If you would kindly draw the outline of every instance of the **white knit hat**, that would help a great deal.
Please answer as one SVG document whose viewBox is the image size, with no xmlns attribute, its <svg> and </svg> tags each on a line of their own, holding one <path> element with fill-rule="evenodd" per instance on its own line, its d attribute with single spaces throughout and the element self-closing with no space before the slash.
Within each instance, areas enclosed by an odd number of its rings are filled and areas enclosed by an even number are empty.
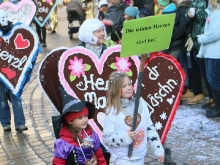
<svg viewBox="0 0 220 165">
<path fill-rule="evenodd" d="M 92 44 L 96 44 L 98 41 L 98 40 L 93 34 L 93 32 L 102 27 L 104 28 L 105 36 L 106 37 L 105 25 L 99 20 L 97 19 L 88 19 L 85 21 L 84 22 L 79 29 L 79 33 L 78 34 L 79 40 L 82 40 L 80 41 Z"/>
<path fill-rule="evenodd" d="M 100 0 L 99 4 L 98 5 L 99 9 L 100 8 L 104 5 L 108 5 L 107 0 Z"/>
</svg>

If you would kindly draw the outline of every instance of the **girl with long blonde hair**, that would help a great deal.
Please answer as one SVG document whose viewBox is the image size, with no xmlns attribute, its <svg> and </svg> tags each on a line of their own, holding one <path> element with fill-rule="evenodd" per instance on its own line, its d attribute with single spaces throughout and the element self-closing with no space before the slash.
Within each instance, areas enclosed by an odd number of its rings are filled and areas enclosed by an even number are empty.
<svg viewBox="0 0 220 165">
<path fill-rule="evenodd" d="M 130 77 L 126 73 L 120 72 L 113 72 L 109 78 L 108 84 L 107 99 L 106 116 L 104 121 L 103 140 L 104 144 L 108 147 L 109 151 L 111 154 L 114 165 L 144 165 L 144 158 L 147 152 L 147 140 L 153 149 L 154 153 L 159 159 L 162 163 L 164 160 L 164 150 L 160 141 L 159 136 L 151 120 L 148 108 L 145 101 L 141 98 L 138 110 L 137 121 L 138 122 L 137 127 L 135 131 L 131 131 L 131 128 L 134 110 L 135 102 L 135 97 L 132 82 Z M 129 159 L 127 155 L 128 151 L 128 146 L 134 141 L 134 147 L 132 157 Z M 141 141 L 143 142 L 139 144 L 137 141 Z"/>
</svg>

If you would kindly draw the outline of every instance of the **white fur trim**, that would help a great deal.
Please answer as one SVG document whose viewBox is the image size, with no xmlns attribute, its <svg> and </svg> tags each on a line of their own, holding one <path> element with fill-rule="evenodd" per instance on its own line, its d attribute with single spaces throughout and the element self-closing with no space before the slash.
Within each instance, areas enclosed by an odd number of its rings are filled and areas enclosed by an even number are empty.
<svg viewBox="0 0 220 165">
<path fill-rule="evenodd" d="M 127 146 L 133 142 L 131 138 L 129 136 L 127 132 L 127 131 L 118 133 L 109 132 L 105 133 L 104 131 L 103 136 L 103 141 L 106 146 L 113 147 L 123 147 Z"/>
<path fill-rule="evenodd" d="M 158 134 L 154 125 L 152 125 L 147 128 L 147 132 L 148 140 L 153 151 L 156 156 L 163 156 L 165 155 L 163 146 L 162 146 L 159 135 Z"/>
</svg>

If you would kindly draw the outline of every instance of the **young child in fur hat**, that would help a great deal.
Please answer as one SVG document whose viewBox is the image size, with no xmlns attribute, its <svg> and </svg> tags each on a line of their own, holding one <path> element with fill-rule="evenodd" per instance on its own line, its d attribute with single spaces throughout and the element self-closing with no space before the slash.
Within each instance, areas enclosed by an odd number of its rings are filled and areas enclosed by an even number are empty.
<svg viewBox="0 0 220 165">
<path fill-rule="evenodd" d="M 101 148 L 100 147 L 100 141 L 98 135 L 92 129 L 88 124 L 88 119 L 91 119 L 93 117 L 95 110 L 95 106 L 85 101 L 76 100 L 71 96 L 66 93 L 63 88 L 60 87 L 59 90 L 61 94 L 62 98 L 63 106 L 63 112 L 60 118 L 60 124 L 63 124 L 59 134 L 60 138 L 55 141 L 54 148 L 55 148 L 54 153 L 54 157 L 52 163 L 54 165 L 84 165 L 89 162 L 92 164 L 103 165 L 107 165 Z M 54 128 L 54 129 L 56 133 L 56 128 Z"/>
</svg>

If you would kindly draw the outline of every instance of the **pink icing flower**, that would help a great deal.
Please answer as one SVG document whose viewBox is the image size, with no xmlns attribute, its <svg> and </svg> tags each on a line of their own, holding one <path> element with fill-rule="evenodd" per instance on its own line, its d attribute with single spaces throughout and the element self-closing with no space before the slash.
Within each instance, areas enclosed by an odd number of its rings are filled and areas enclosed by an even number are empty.
<svg viewBox="0 0 220 165">
<path fill-rule="evenodd" d="M 70 58 L 70 65 L 68 67 L 69 70 L 71 70 L 71 75 L 76 75 L 79 79 L 80 77 L 80 76 L 85 74 L 84 70 L 86 67 L 87 66 L 83 64 L 83 59 L 79 59 L 78 61 L 78 59 L 75 55 L 74 60 L 71 60 Z"/>
<path fill-rule="evenodd" d="M 118 61 L 113 64 L 117 67 L 117 71 L 125 72 L 129 72 L 130 70 L 130 68 L 128 68 L 132 65 L 131 64 L 129 61 L 128 63 L 129 57 L 125 58 L 116 57 L 116 61 Z"/>
<path fill-rule="evenodd" d="M 53 1 L 51 0 L 46 0 L 47 3 L 51 3 Z"/>
<path fill-rule="evenodd" d="M 206 18 L 206 20 L 209 24 L 210 21 L 210 18 Z"/>
</svg>

